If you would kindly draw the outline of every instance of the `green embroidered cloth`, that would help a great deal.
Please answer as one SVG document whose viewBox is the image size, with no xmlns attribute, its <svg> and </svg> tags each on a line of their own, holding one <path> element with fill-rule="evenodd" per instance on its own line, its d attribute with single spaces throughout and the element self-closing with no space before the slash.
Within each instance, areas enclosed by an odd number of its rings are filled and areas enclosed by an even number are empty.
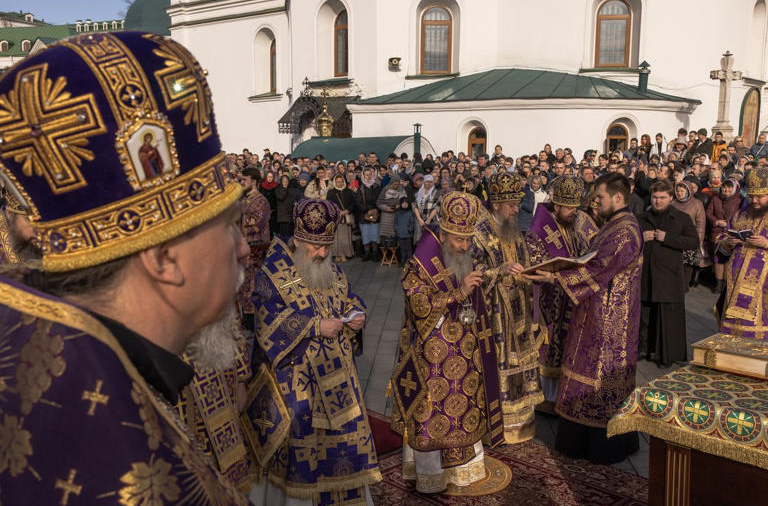
<svg viewBox="0 0 768 506">
<path fill-rule="evenodd" d="M 607 428 L 609 436 L 635 431 L 641 431 L 669 442 L 758 467 L 768 470 L 768 442 L 766 431 L 768 424 L 768 381 L 723 372 L 698 366 L 688 365 L 637 388 L 633 391 L 610 421 Z"/>
</svg>

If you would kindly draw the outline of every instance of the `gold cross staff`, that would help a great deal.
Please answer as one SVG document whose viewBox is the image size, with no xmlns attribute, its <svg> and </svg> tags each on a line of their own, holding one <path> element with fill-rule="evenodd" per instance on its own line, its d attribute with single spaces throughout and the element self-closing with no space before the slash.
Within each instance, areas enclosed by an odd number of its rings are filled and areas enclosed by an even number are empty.
<svg viewBox="0 0 768 506">
<path fill-rule="evenodd" d="M 67 506 L 70 493 L 79 496 L 82 490 L 82 486 L 77 484 L 74 482 L 77 471 L 74 469 L 70 469 L 67 481 L 59 479 L 55 482 L 55 488 L 63 491 L 61 499 L 59 503 L 62 506 Z"/>
</svg>

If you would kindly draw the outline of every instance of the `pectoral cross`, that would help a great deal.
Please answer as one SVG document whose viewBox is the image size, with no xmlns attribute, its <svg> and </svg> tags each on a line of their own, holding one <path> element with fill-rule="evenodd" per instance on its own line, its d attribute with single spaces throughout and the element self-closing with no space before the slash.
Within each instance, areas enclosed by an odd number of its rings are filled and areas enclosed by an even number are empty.
<svg viewBox="0 0 768 506">
<path fill-rule="evenodd" d="M 733 64 L 734 60 L 733 55 L 730 51 L 726 51 L 720 61 L 721 65 L 721 69 L 709 71 L 711 79 L 720 81 L 718 106 L 718 114 L 717 121 L 712 131 L 721 131 L 725 140 L 727 141 L 732 139 L 734 130 L 729 121 L 730 100 L 731 88 L 731 81 L 742 79 L 742 71 L 733 71 Z"/>
<path fill-rule="evenodd" d="M 562 249 L 563 246 L 560 237 L 559 231 L 553 231 L 548 224 L 543 227 L 543 230 L 548 234 L 545 240 L 546 243 L 554 245 L 558 249 Z"/>
<path fill-rule="evenodd" d="M 267 430 L 274 427 L 274 423 L 269 420 L 266 415 L 266 409 L 262 413 L 261 418 L 252 418 L 253 423 L 259 426 L 259 431 L 262 436 L 264 436 Z"/>
<path fill-rule="evenodd" d="M 90 406 L 87 413 L 88 416 L 94 416 L 96 408 L 98 404 L 102 404 L 106 405 L 109 399 L 109 396 L 101 393 L 101 389 L 103 385 L 103 380 L 97 380 L 96 385 L 94 391 L 84 391 L 81 398 L 82 400 L 86 400 L 90 402 Z"/>
<path fill-rule="evenodd" d="M 411 391 L 415 391 L 417 388 L 417 384 L 413 381 L 412 376 L 412 372 L 408 371 L 405 378 L 401 378 L 400 382 L 400 386 L 404 388 L 406 397 L 411 397 Z"/>
<path fill-rule="evenodd" d="M 77 472 L 75 469 L 70 469 L 67 481 L 58 479 L 55 484 L 55 488 L 63 490 L 61 499 L 59 503 L 62 506 L 67 506 L 70 493 L 79 496 L 82 490 L 82 485 L 75 484 L 74 480 Z"/>
<path fill-rule="evenodd" d="M 491 353 L 491 347 L 490 338 L 492 334 L 492 329 L 488 327 L 484 320 L 482 323 L 482 330 L 478 334 L 478 342 L 484 344 L 485 349 L 485 353 Z"/>
</svg>

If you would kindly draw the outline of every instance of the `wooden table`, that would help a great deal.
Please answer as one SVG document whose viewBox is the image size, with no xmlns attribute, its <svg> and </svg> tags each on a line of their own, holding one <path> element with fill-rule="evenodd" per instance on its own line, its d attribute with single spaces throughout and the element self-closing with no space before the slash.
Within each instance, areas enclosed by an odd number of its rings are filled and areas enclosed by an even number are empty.
<svg viewBox="0 0 768 506">
<path fill-rule="evenodd" d="M 651 436 L 649 466 L 649 506 L 768 505 L 768 381 L 740 376 L 697 366 L 686 366 L 635 389 L 608 425 L 608 436 L 634 431 L 646 432 Z"/>
</svg>

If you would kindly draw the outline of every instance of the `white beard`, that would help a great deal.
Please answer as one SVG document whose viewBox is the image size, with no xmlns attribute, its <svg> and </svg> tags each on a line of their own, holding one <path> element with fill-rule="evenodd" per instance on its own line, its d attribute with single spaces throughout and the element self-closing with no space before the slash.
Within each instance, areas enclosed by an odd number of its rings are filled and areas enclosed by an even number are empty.
<svg viewBox="0 0 768 506">
<path fill-rule="evenodd" d="M 231 369 L 235 365 L 238 353 L 238 337 L 241 332 L 240 324 L 237 318 L 237 312 L 233 304 L 225 317 L 203 328 L 195 335 L 185 351 L 189 353 L 196 365 L 205 370 L 211 370 L 221 372 Z M 238 275 L 238 287 L 242 285 L 245 280 L 245 269 L 241 266 Z"/>
<path fill-rule="evenodd" d="M 458 284 L 461 285 L 467 276 L 473 269 L 473 261 L 468 251 L 462 256 L 456 255 L 447 243 L 442 243 L 442 250 L 443 262 L 446 268 L 453 271 Z"/>
<path fill-rule="evenodd" d="M 304 281 L 310 290 L 323 290 L 331 287 L 336 278 L 336 274 L 333 268 L 330 254 L 320 262 L 308 258 L 303 247 L 297 245 L 294 255 L 294 265 L 298 274 Z"/>
</svg>

